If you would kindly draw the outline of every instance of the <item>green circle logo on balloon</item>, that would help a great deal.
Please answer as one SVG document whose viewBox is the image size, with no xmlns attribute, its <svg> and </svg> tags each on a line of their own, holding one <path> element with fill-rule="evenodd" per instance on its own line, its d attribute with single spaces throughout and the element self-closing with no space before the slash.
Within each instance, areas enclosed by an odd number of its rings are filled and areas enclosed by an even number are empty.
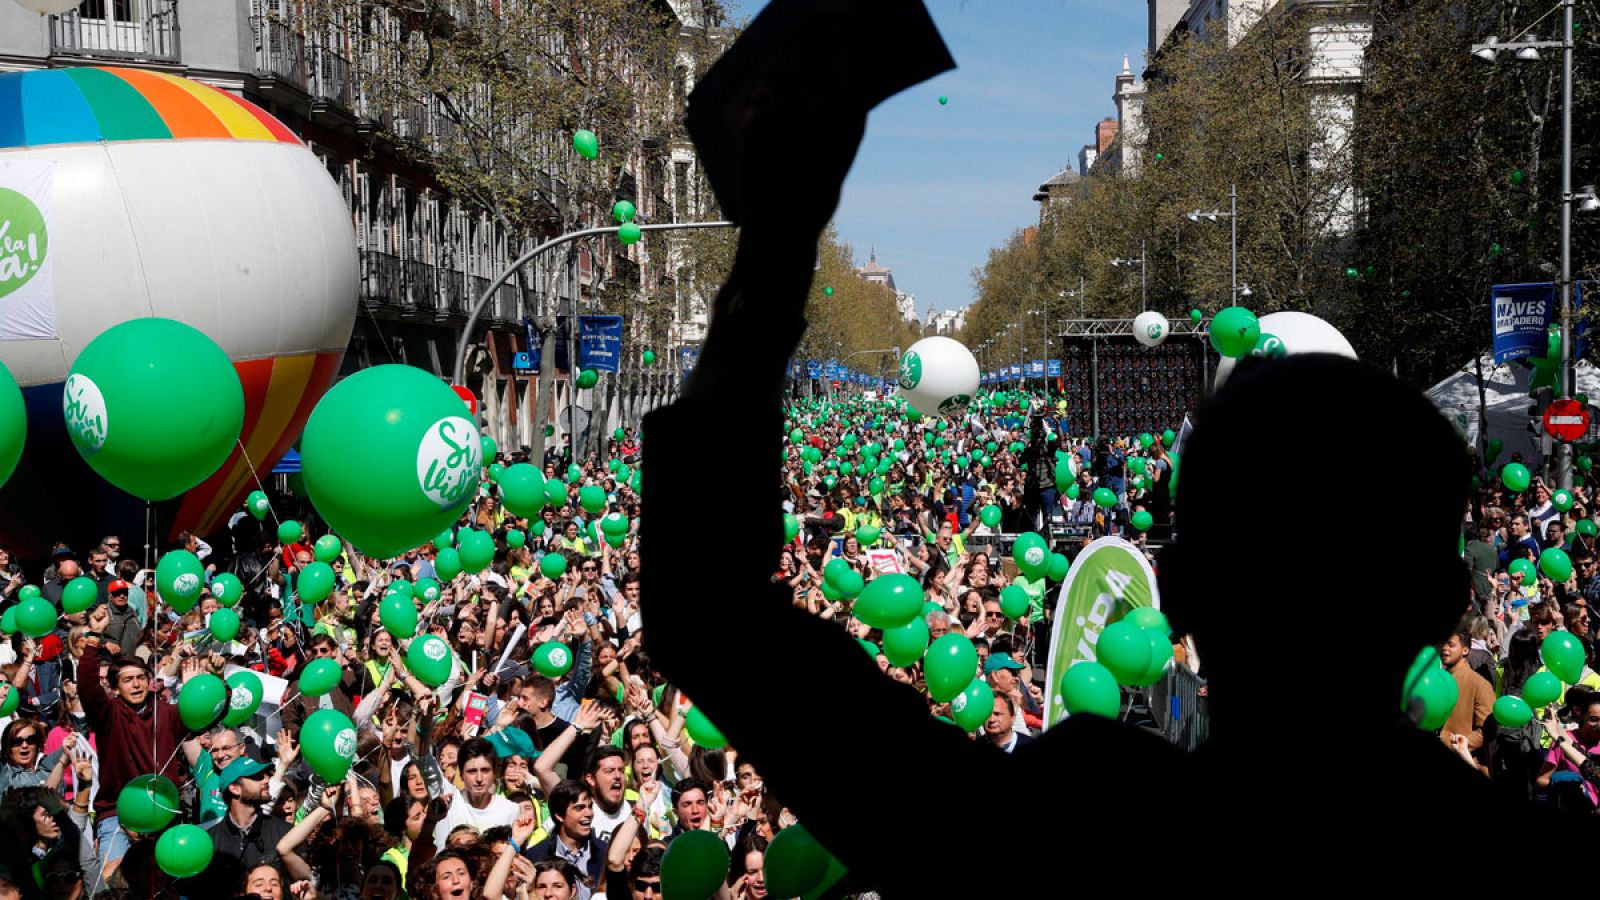
<svg viewBox="0 0 1600 900">
<path fill-rule="evenodd" d="M 235 710 L 248 708 L 254 700 L 251 691 L 246 687 L 241 685 L 233 690 L 230 697 L 230 708 Z"/>
<path fill-rule="evenodd" d="M 966 409 L 971 404 L 971 397 L 963 394 L 956 394 L 942 401 L 939 406 L 939 413 L 946 416 L 958 414 Z"/>
<path fill-rule="evenodd" d="M 351 757 L 355 754 L 357 747 L 357 737 L 354 729 L 347 728 L 338 732 L 334 739 L 334 749 L 337 754 L 346 758 Z"/>
<path fill-rule="evenodd" d="M 481 467 L 481 444 L 477 430 L 470 421 L 461 417 L 448 417 L 433 424 L 425 434 L 418 449 L 417 460 L 417 473 L 423 493 L 443 510 L 469 500 L 477 484 L 477 473 Z"/>
<path fill-rule="evenodd" d="M 1161 324 L 1157 323 L 1152 323 L 1147 327 L 1146 332 L 1147 336 L 1153 340 L 1160 340 L 1164 334 L 1164 330 Z"/>
<path fill-rule="evenodd" d="M 176 592 L 181 595 L 185 595 L 197 592 L 200 586 L 200 581 L 198 576 L 192 573 L 187 572 L 177 576 L 173 581 L 173 585 Z"/>
<path fill-rule="evenodd" d="M 564 667 L 567 663 L 568 654 L 565 648 L 561 647 L 555 647 L 550 650 L 548 654 L 548 659 L 550 664 L 555 667 Z"/>
<path fill-rule="evenodd" d="M 0 188 L 0 299 L 26 285 L 42 269 L 48 246 L 47 228 L 43 214 L 29 198 L 14 190 Z"/>
<path fill-rule="evenodd" d="M 446 645 L 441 641 L 430 641 L 423 644 L 423 653 L 430 659 L 436 661 L 442 660 L 446 655 L 448 651 Z"/>
<path fill-rule="evenodd" d="M 73 439 L 86 454 L 93 454 L 102 449 L 106 441 L 108 430 L 108 417 L 104 396 L 94 381 L 80 374 L 71 374 L 66 381 L 63 400 L 66 424 Z"/>
<path fill-rule="evenodd" d="M 1045 564 L 1046 560 L 1046 552 L 1044 548 L 1037 546 L 1030 546 L 1025 552 L 1025 560 L 1031 566 L 1040 566 Z"/>
<path fill-rule="evenodd" d="M 921 382 L 923 375 L 923 368 L 920 356 L 915 352 L 907 352 L 902 358 L 900 365 L 899 378 L 899 386 L 908 390 L 913 389 Z"/>
</svg>

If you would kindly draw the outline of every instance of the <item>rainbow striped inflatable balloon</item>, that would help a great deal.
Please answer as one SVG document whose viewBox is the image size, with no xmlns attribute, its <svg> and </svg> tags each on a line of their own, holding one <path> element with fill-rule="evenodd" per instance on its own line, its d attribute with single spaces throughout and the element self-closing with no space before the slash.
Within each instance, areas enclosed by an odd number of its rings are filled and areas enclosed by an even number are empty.
<svg viewBox="0 0 1600 900">
<path fill-rule="evenodd" d="M 70 448 L 62 424 L 62 384 L 79 350 L 108 326 L 147 315 L 190 323 L 216 341 L 234 362 L 245 388 L 247 412 L 239 449 L 211 478 L 164 512 L 156 540 L 184 529 L 207 534 L 221 525 L 255 483 L 251 468 L 264 475 L 299 435 L 310 412 L 337 372 L 357 311 L 357 256 L 350 214 L 323 164 L 282 123 L 249 102 L 206 84 L 159 72 L 122 68 L 65 68 L 0 74 L 0 356 L 23 388 L 29 409 L 29 443 L 20 467 L 0 495 L 0 538 L 76 537 L 124 514 L 132 499 L 99 481 Z"/>
</svg>

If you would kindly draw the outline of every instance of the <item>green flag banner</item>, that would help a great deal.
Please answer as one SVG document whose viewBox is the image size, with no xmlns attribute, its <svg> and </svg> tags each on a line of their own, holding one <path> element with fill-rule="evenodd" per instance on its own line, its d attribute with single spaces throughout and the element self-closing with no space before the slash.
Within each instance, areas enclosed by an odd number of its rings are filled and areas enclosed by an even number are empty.
<svg viewBox="0 0 1600 900">
<path fill-rule="evenodd" d="M 1120 620 L 1134 608 L 1144 606 L 1159 608 L 1159 596 L 1154 573 L 1142 553 L 1132 544 L 1117 537 L 1104 537 L 1089 544 L 1074 561 L 1060 590 L 1054 616 L 1053 638 L 1047 665 L 1048 706 L 1045 718 L 1046 728 L 1068 715 L 1060 691 L 1060 678 L 1076 662 L 1096 660 L 1095 644 L 1105 626 Z"/>
</svg>

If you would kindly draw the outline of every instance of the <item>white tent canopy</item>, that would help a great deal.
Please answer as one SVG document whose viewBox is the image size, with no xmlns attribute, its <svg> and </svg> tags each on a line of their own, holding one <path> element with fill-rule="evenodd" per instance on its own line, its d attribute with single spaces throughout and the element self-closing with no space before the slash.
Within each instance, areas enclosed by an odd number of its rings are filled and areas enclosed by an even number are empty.
<svg viewBox="0 0 1600 900">
<path fill-rule="evenodd" d="M 1534 371 L 1516 362 L 1495 366 L 1492 355 L 1486 354 L 1481 359 L 1488 424 L 1486 437 L 1500 440 L 1505 447 L 1498 461 L 1505 462 L 1518 452 L 1531 469 L 1544 465 L 1543 432 L 1537 434 L 1529 427 L 1533 402 L 1527 388 Z M 1426 395 L 1458 428 L 1470 443 L 1477 443 L 1480 431 L 1477 368 L 1470 360 L 1454 373 L 1428 390 Z M 1576 364 L 1576 392 L 1600 399 L 1600 372 L 1585 360 Z M 1590 400 L 1591 418 L 1600 423 L 1600 409 Z"/>
</svg>

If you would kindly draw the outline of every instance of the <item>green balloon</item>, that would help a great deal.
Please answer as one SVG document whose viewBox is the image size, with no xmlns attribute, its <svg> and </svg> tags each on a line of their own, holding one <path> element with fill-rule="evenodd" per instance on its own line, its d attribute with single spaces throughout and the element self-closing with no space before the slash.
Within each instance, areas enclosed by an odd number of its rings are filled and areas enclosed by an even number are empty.
<svg viewBox="0 0 1600 900">
<path fill-rule="evenodd" d="M 588 389 L 594 387 L 598 380 L 598 373 L 592 369 L 583 369 L 578 374 L 576 380 L 576 384 L 579 389 Z"/>
<path fill-rule="evenodd" d="M 1075 482 L 1066 488 L 1065 493 L 1068 499 L 1075 501 L 1080 497 L 1080 486 Z"/>
<path fill-rule="evenodd" d="M 531 662 L 538 673 L 548 678 L 560 678 L 570 671 L 574 663 L 574 655 L 566 644 L 556 641 L 547 641 L 537 647 L 531 657 Z"/>
<path fill-rule="evenodd" d="M 517 529 L 508 529 L 505 535 L 506 542 L 509 547 L 514 549 L 524 547 L 527 537 L 525 533 Z"/>
<path fill-rule="evenodd" d="M 1502 696 L 1496 700 L 1493 706 L 1493 714 L 1497 722 L 1504 727 L 1515 729 L 1527 724 L 1533 718 L 1533 711 L 1529 705 L 1524 699 L 1513 696 Z"/>
<path fill-rule="evenodd" d="M 303 526 L 296 520 L 284 520 L 277 529 L 277 537 L 279 542 L 286 545 L 298 543 L 304 536 Z"/>
<path fill-rule="evenodd" d="M 16 624 L 22 633 L 33 638 L 40 638 L 54 632 L 58 618 L 56 607 L 49 601 L 41 596 L 23 602 L 16 607 Z"/>
<path fill-rule="evenodd" d="M 619 226 L 617 234 L 619 242 L 625 245 L 629 245 L 637 243 L 642 238 L 642 229 L 637 223 L 629 222 Z M 580 387 L 583 386 L 580 379 Z"/>
<path fill-rule="evenodd" d="M 661 861 L 660 874 L 663 897 L 670 897 L 674 900 L 707 900 L 724 884 L 730 868 L 730 855 L 728 847 L 715 832 L 695 830 L 682 833 L 671 842 Z"/>
<path fill-rule="evenodd" d="M 1487 462 L 1492 462 L 1503 451 L 1503 442 L 1499 439 L 1490 439 L 1486 445 L 1485 457 Z"/>
<path fill-rule="evenodd" d="M 1142 532 L 1146 532 L 1153 526 L 1154 522 L 1152 514 L 1145 510 L 1138 510 L 1133 513 L 1130 520 L 1133 528 L 1138 531 Z"/>
<path fill-rule="evenodd" d="M 249 669 L 240 669 L 228 677 L 226 683 L 229 690 L 229 709 L 223 720 L 224 726 L 235 727 L 251 719 L 257 711 L 263 699 L 264 693 L 263 684 L 259 675 Z M 213 625 L 217 614 L 213 613 Z M 318 660 L 331 663 L 333 660 Z"/>
<path fill-rule="evenodd" d="M 951 712 L 954 723 L 963 730 L 970 733 L 982 727 L 993 711 L 995 699 L 992 689 L 982 678 L 974 678 L 970 685 L 951 701 Z"/>
<path fill-rule="evenodd" d="M 19 590 L 18 595 L 18 601 L 25 601 L 42 595 L 41 588 L 37 585 L 30 584 L 22 586 Z"/>
<path fill-rule="evenodd" d="M 583 469 L 575 463 L 568 465 L 566 472 L 566 480 L 570 483 L 576 483 L 581 481 L 583 476 Z"/>
<path fill-rule="evenodd" d="M 303 602 L 314 604 L 319 603 L 325 599 L 332 593 L 337 577 L 329 564 L 322 562 L 314 562 L 302 569 L 297 582 L 297 593 Z"/>
<path fill-rule="evenodd" d="M 600 530 L 606 535 L 619 534 L 626 535 L 632 526 L 628 518 L 620 512 L 612 512 L 603 517 L 599 522 Z"/>
<path fill-rule="evenodd" d="M 431 603 L 439 599 L 442 588 L 436 580 L 429 578 L 420 578 L 415 583 L 413 589 L 413 596 L 419 598 L 425 603 Z"/>
<path fill-rule="evenodd" d="M 1586 518 L 1578 521 L 1576 527 L 1577 531 L 1582 535 L 1588 537 L 1594 537 L 1600 533 L 1600 526 L 1592 519 Z"/>
<path fill-rule="evenodd" d="M 1162 434 L 1162 438 L 1163 446 L 1170 450 L 1176 441 L 1176 435 L 1174 431 L 1170 429 L 1165 429 Z"/>
<path fill-rule="evenodd" d="M 352 765 L 357 747 L 357 731 L 349 717 L 335 709 L 319 709 L 308 717 L 302 725 L 300 740 L 301 751 L 309 767 L 327 784 L 336 784 L 342 781 Z"/>
<path fill-rule="evenodd" d="M 567 560 L 563 554 L 556 552 L 545 553 L 540 562 L 540 571 L 544 576 L 553 580 L 558 580 L 565 572 L 567 568 Z"/>
<path fill-rule="evenodd" d="M 927 690 L 936 702 L 944 703 L 952 700 L 968 686 L 976 676 L 978 663 L 977 652 L 971 641 L 964 634 L 948 633 L 933 641 L 923 659 Z"/>
<path fill-rule="evenodd" d="M 1028 612 L 1029 598 L 1026 592 L 1020 585 L 1012 584 L 1001 589 L 999 599 L 1002 613 L 1007 619 L 1016 620 Z"/>
<path fill-rule="evenodd" d="M 930 632 L 926 621 L 921 614 L 903 625 L 883 630 L 882 639 L 882 650 L 891 665 L 902 668 L 909 667 L 922 658 L 929 644 Z"/>
<path fill-rule="evenodd" d="M 869 525 L 865 525 L 858 528 L 854 534 L 859 544 L 864 548 L 870 547 L 877 543 L 881 535 L 881 528 Z"/>
<path fill-rule="evenodd" d="M 1151 661 L 1144 673 L 1132 683 L 1137 686 L 1148 687 L 1155 684 L 1165 675 L 1168 665 L 1174 657 L 1172 646 L 1166 633 L 1154 629 L 1141 629 L 1151 648 Z"/>
<path fill-rule="evenodd" d="M 1564 584 L 1571 578 L 1573 569 L 1571 559 L 1565 551 L 1557 547 L 1551 547 L 1542 551 L 1539 557 L 1538 564 L 1540 571 L 1554 582 L 1558 584 Z"/>
<path fill-rule="evenodd" d="M 221 573 L 214 578 L 209 587 L 212 595 L 223 607 L 234 607 L 242 598 L 243 588 L 242 583 L 233 573 Z"/>
<path fill-rule="evenodd" d="M 646 349 L 641 355 L 641 364 L 647 367 L 653 365 L 656 360 L 656 353 L 652 350 Z"/>
<path fill-rule="evenodd" d="M 981 508 L 979 515 L 980 520 L 984 525 L 992 529 L 996 527 L 1000 524 L 1002 516 L 1002 510 L 998 505 L 990 503 Z"/>
<path fill-rule="evenodd" d="M 1531 582 L 1534 578 L 1535 566 L 1532 561 L 1525 559 L 1515 559 L 1509 563 L 1507 567 L 1508 573 L 1514 575 L 1520 573 L 1523 577 L 1525 583 Z"/>
<path fill-rule="evenodd" d="M 6 609 L 3 614 L 0 614 L 0 632 L 9 635 L 17 633 L 16 615 L 18 606 L 13 606 Z"/>
<path fill-rule="evenodd" d="M 69 614 L 73 614 L 85 611 L 94 606 L 98 597 L 98 586 L 94 580 L 86 576 L 80 576 L 71 580 L 64 588 L 62 594 L 62 600 L 63 610 Z"/>
<path fill-rule="evenodd" d="M 1569 632 L 1559 629 L 1547 635 L 1541 645 L 1540 654 L 1545 666 L 1564 683 L 1570 685 L 1577 684 L 1581 678 L 1585 663 L 1585 655 L 1583 646 L 1579 640 Z"/>
<path fill-rule="evenodd" d="M 559 479 L 552 478 L 546 482 L 544 487 L 547 504 L 554 507 L 564 506 L 568 501 L 568 487 L 567 483 Z"/>
<path fill-rule="evenodd" d="M 818 886 L 828 871 L 831 855 L 802 825 L 797 823 L 781 830 L 770 843 L 763 861 L 764 882 L 768 896 L 776 898 L 801 897 Z"/>
<path fill-rule="evenodd" d="M 199 599 L 203 585 L 204 566 L 195 555 L 185 550 L 174 550 L 163 555 L 158 562 L 156 573 L 158 591 L 163 599 L 181 615 L 187 613 Z"/>
<path fill-rule="evenodd" d="M 250 493 L 246 500 L 247 511 L 258 521 L 263 520 L 270 510 L 270 504 L 266 494 L 258 489 Z"/>
<path fill-rule="evenodd" d="M 1531 476 L 1527 468 L 1519 463 L 1509 463 L 1501 470 L 1501 480 L 1505 487 L 1511 491 L 1519 493 L 1527 490 L 1531 480 Z"/>
<path fill-rule="evenodd" d="M 419 617 L 417 608 L 413 599 L 400 594 L 390 594 L 381 601 L 379 607 L 380 624 L 394 637 L 401 640 L 409 639 L 415 635 Z"/>
<path fill-rule="evenodd" d="M 547 502 L 545 479 L 540 471 L 531 464 L 520 463 L 511 466 L 504 471 L 497 480 L 505 509 L 519 517 L 533 517 L 539 514 Z"/>
<path fill-rule="evenodd" d="M 343 545 L 335 535 L 329 534 L 318 538 L 313 547 L 314 560 L 321 563 L 330 563 L 341 556 L 343 552 Z"/>
<path fill-rule="evenodd" d="M 437 550 L 442 550 L 453 546 L 454 542 L 454 532 L 453 528 L 446 528 L 433 538 L 431 541 Z"/>
<path fill-rule="evenodd" d="M 873 627 L 886 630 L 898 628 L 919 617 L 923 601 L 923 590 L 915 578 L 901 573 L 890 573 L 878 577 L 861 589 L 853 610 L 854 617 Z M 846 597 L 851 596 L 848 589 L 860 581 L 860 574 L 848 569 L 836 585 Z"/>
<path fill-rule="evenodd" d="M 619 224 L 628 222 L 632 220 L 636 214 L 636 209 L 633 203 L 625 199 L 615 202 L 612 209 L 612 216 Z"/>
<path fill-rule="evenodd" d="M 26 441 L 27 419 L 22 393 L 16 381 L 4 363 L 0 361 L 0 487 L 5 484 L 19 461 Z"/>
<path fill-rule="evenodd" d="M 458 554 L 463 571 L 472 574 L 480 573 L 493 562 L 495 551 L 494 539 L 486 532 L 474 529 L 467 529 L 458 534 Z"/>
<path fill-rule="evenodd" d="M 794 542 L 800 531 L 800 523 L 797 517 L 789 513 L 785 513 L 783 518 L 785 538 L 784 540 L 785 544 Z"/>
<path fill-rule="evenodd" d="M 595 160 L 598 155 L 598 139 L 594 132 L 586 129 L 577 129 L 573 135 L 573 145 L 576 152 L 582 157 L 589 160 Z"/>
<path fill-rule="evenodd" d="M 192 731 L 202 731 L 217 723 L 226 711 L 229 697 L 227 688 L 222 679 L 208 672 L 189 677 L 181 686 L 178 699 L 179 714 L 183 724 Z"/>
<path fill-rule="evenodd" d="M 606 491 L 598 485 L 586 485 L 581 488 L 579 494 L 579 502 L 581 507 L 591 515 L 597 514 L 606 508 L 607 502 Z"/>
<path fill-rule="evenodd" d="M 1088 714 L 1114 720 L 1118 715 L 1121 707 L 1121 692 L 1116 679 L 1105 666 L 1097 662 L 1085 660 L 1071 665 L 1061 679 L 1059 690 L 1065 707 L 1070 715 Z"/>
<path fill-rule="evenodd" d="M 1117 494 L 1108 488 L 1101 487 L 1096 489 L 1093 493 L 1093 501 L 1095 505 L 1103 509 L 1108 509 L 1116 505 L 1117 501 Z"/>
<path fill-rule="evenodd" d="M 1200 309 L 1196 308 L 1190 311 L 1189 316 L 1192 322 L 1198 324 L 1203 320 L 1203 313 Z"/>
<path fill-rule="evenodd" d="M 1453 710 L 1459 695 L 1459 688 L 1453 676 L 1436 663 L 1425 667 L 1410 696 L 1421 701 L 1424 712 L 1418 726 L 1427 731 L 1437 730 L 1444 724 Z"/>
<path fill-rule="evenodd" d="M 339 382 L 319 401 L 310 416 L 301 441 L 303 475 L 309 497 L 321 517 L 355 547 L 372 556 L 386 559 L 418 546 L 454 523 L 474 496 L 483 466 L 478 428 L 467 416 L 461 400 L 437 375 L 404 365 L 382 365 L 361 370 Z"/>
<path fill-rule="evenodd" d="M 216 610 L 209 615 L 208 627 L 212 635 L 220 642 L 230 642 L 239 632 L 241 623 L 238 613 L 228 607 Z"/>
<path fill-rule="evenodd" d="M 1537 708 L 1546 706 L 1554 702 L 1561 696 L 1562 690 L 1560 679 L 1550 672 L 1536 672 L 1526 680 L 1522 689 L 1522 697 L 1531 706 Z"/>
<path fill-rule="evenodd" d="M 529 529 L 531 534 L 536 537 L 543 537 L 548 529 L 542 519 L 535 519 L 530 524 Z"/>
<path fill-rule="evenodd" d="M 21 704 L 22 691 L 8 684 L 4 688 L 4 697 L 0 701 L 0 716 L 9 716 L 15 713 Z"/>
<path fill-rule="evenodd" d="M 1151 666 L 1151 646 L 1143 631 L 1131 621 L 1122 620 L 1108 625 L 1102 632 L 1095 646 L 1096 658 L 1115 678 L 1119 684 L 1135 684 Z"/>
<path fill-rule="evenodd" d="M 726 746 L 727 740 L 721 732 L 698 706 L 690 707 L 685 717 L 685 730 L 697 745 L 710 749 L 719 749 Z"/>
<path fill-rule="evenodd" d="M 1260 324 L 1254 313 L 1244 307 L 1233 306 L 1222 308 L 1212 319 L 1209 331 L 1211 346 L 1223 357 L 1237 358 L 1249 354 L 1255 347 L 1261 335 Z"/>
<path fill-rule="evenodd" d="M 1048 580 L 1059 583 L 1066 579 L 1070 566 L 1070 562 L 1064 554 L 1052 552 L 1050 556 L 1049 566 L 1046 573 Z"/>
<path fill-rule="evenodd" d="M 152 834 L 165 828 L 180 811 L 180 794 L 173 782 L 159 774 L 142 774 L 131 778 L 118 794 L 116 805 L 116 813 L 120 826 L 141 834 Z"/>
<path fill-rule="evenodd" d="M 1156 608 L 1143 606 L 1132 609 L 1126 617 L 1126 620 L 1143 630 L 1155 631 L 1164 637 L 1170 634 L 1170 627 L 1164 614 Z"/>
<path fill-rule="evenodd" d="M 438 636 L 429 634 L 412 641 L 406 655 L 406 663 L 408 670 L 424 684 L 430 687 L 438 687 L 447 681 L 452 669 L 453 655 L 447 642 Z"/>
<path fill-rule="evenodd" d="M 101 477 L 130 494 L 151 501 L 170 499 L 200 484 L 220 468 L 237 446 L 245 415 L 244 392 L 237 372 L 225 352 L 210 338 L 188 324 L 164 318 L 146 317 L 115 324 L 92 340 L 78 355 L 64 384 L 63 406 L 68 435 L 81 456 Z"/>
<path fill-rule="evenodd" d="M 1570 511 L 1576 501 L 1571 492 L 1564 490 L 1556 490 L 1552 496 L 1551 501 L 1553 506 L 1560 512 L 1564 513 Z"/>
<path fill-rule="evenodd" d="M 853 569 L 848 569 L 840 575 L 833 585 L 844 599 L 856 598 L 863 593 L 865 585 L 863 576 Z M 859 611 L 856 617 L 860 617 Z"/>
<path fill-rule="evenodd" d="M 1042 536 L 1034 532 L 1027 532 L 1018 536 L 1013 545 L 1012 552 L 1013 560 L 1024 575 L 1033 580 L 1043 576 L 1047 573 L 1050 561 L 1048 544 Z"/>
<path fill-rule="evenodd" d="M 453 581 L 462 571 L 462 565 L 458 551 L 452 547 L 438 551 L 434 563 L 436 574 L 446 582 Z"/>
<path fill-rule="evenodd" d="M 308 697 L 317 698 L 329 693 L 341 682 L 343 672 L 335 659 L 321 658 L 309 662 L 301 672 L 298 681 L 298 687 L 301 693 Z"/>
</svg>

